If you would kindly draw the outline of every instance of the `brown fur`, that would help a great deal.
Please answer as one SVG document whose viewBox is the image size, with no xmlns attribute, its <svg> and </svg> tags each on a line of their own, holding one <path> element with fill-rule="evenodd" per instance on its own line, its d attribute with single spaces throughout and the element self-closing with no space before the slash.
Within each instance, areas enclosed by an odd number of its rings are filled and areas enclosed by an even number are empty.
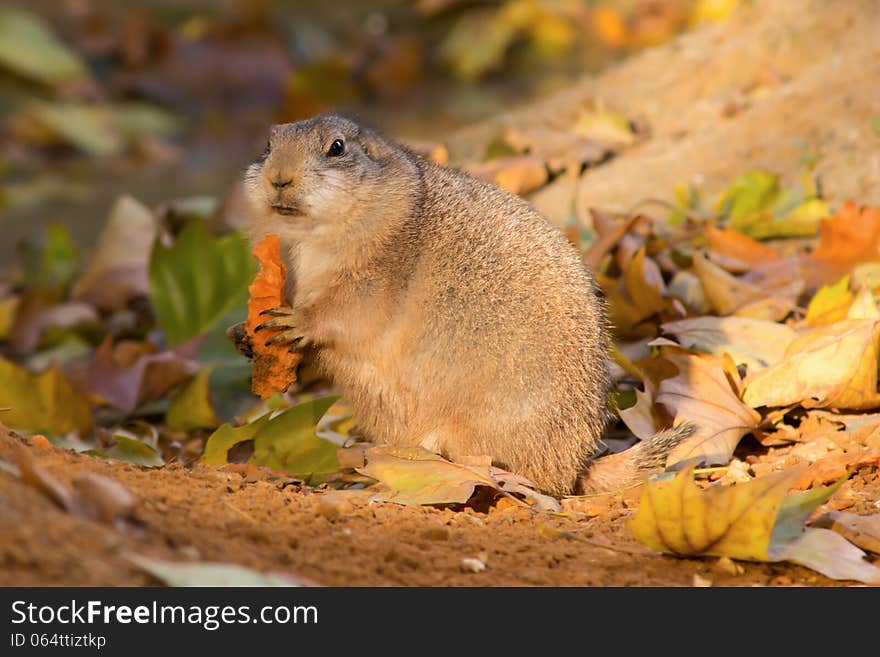
<svg viewBox="0 0 880 657">
<path fill-rule="evenodd" d="M 422 446 L 451 458 L 489 454 L 496 464 L 529 477 L 543 491 L 563 495 L 580 487 L 605 490 L 629 484 L 658 459 L 648 456 L 650 442 L 609 459 L 589 463 L 599 447 L 606 421 L 608 333 L 604 307 L 592 277 L 567 239 L 521 198 L 456 170 L 441 167 L 343 118 L 331 115 L 274 127 L 265 158 L 250 167 L 246 176 L 254 241 L 272 232 L 281 236 L 282 256 L 291 271 L 288 302 L 295 311 L 291 323 L 315 351 L 318 365 L 342 391 L 371 441 Z M 338 158 L 327 154 L 335 139 L 345 140 L 346 153 Z"/>
</svg>

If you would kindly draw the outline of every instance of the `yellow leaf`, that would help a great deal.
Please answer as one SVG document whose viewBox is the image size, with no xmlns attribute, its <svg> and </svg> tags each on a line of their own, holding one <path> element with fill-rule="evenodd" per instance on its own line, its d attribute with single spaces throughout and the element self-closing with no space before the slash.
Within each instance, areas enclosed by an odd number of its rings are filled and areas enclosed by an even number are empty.
<svg viewBox="0 0 880 657">
<path fill-rule="evenodd" d="M 602 106 L 592 110 L 586 110 L 581 113 L 574 127 L 574 132 L 594 140 L 619 145 L 628 145 L 636 142 L 636 137 L 627 118 L 621 114 L 605 110 Z"/>
<path fill-rule="evenodd" d="M 691 24 L 697 24 L 706 21 L 722 21 L 727 19 L 733 12 L 739 4 L 739 0 L 698 0 L 691 12 L 690 19 Z"/>
<path fill-rule="evenodd" d="M 30 431 L 41 431 L 62 434 L 77 431 L 81 436 L 86 434 L 92 429 L 92 415 L 90 403 L 79 394 L 57 366 L 39 374 L 34 374 L 0 357 L 0 407 L 7 407 L 11 410 L 2 413 L 2 421 L 11 428 Z"/>
<path fill-rule="evenodd" d="M 859 289 L 846 315 L 846 319 L 880 319 L 880 308 L 878 308 L 877 302 L 870 288 L 867 284 L 863 284 Z"/>
<path fill-rule="evenodd" d="M 848 274 L 832 285 L 825 285 L 818 290 L 809 303 L 804 321 L 813 326 L 832 323 L 847 318 L 847 313 L 854 300 L 854 296 L 850 289 L 850 282 L 851 276 Z"/>
<path fill-rule="evenodd" d="M 878 342 L 880 338 L 880 321 L 873 319 L 847 319 L 807 331 L 790 344 L 783 360 L 775 365 L 747 377 L 744 401 L 753 408 L 802 404 L 805 408 L 828 407 L 865 410 L 880 406 L 880 396 L 877 391 Z"/>
<path fill-rule="evenodd" d="M 768 321 L 743 317 L 719 317 L 705 316 L 685 319 L 666 323 L 661 326 L 664 333 L 674 335 L 680 344 L 689 349 L 717 355 L 726 353 L 738 364 L 745 364 L 750 373 L 779 362 L 788 346 L 797 336 L 796 332 L 786 325 Z"/>
<path fill-rule="evenodd" d="M 653 549 L 679 555 L 715 555 L 747 560 L 765 561 L 769 558 L 767 552 L 777 516 L 787 491 L 800 472 L 797 468 L 776 473 L 734 486 L 713 486 L 703 491 L 694 483 L 692 466 L 683 470 L 670 480 L 652 481 L 645 485 L 638 512 L 630 524 L 631 531 L 640 542 Z"/>
</svg>

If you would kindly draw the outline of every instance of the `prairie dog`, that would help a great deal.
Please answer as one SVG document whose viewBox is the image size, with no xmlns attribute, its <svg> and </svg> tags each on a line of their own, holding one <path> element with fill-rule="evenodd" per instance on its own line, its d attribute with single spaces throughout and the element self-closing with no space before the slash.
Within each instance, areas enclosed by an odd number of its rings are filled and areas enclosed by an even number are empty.
<svg viewBox="0 0 880 657">
<path fill-rule="evenodd" d="M 638 481 L 647 471 L 661 465 L 669 449 L 688 433 L 684 428 L 662 433 L 619 454 L 595 460 L 608 417 L 606 401 L 610 383 L 606 365 L 609 336 L 604 305 L 592 276 L 564 235 L 521 198 L 458 170 L 442 167 L 358 124 L 333 114 L 273 127 L 265 154 L 246 171 L 252 240 L 277 233 L 289 274 L 286 289 L 289 308 L 276 310 L 264 326 L 285 330 L 273 340 L 314 348 L 317 365 L 344 394 L 367 437 L 377 443 L 421 446 L 454 460 L 467 456 L 490 455 L 495 464 L 530 478 L 542 491 L 559 496 L 577 491 L 617 490 Z"/>
</svg>

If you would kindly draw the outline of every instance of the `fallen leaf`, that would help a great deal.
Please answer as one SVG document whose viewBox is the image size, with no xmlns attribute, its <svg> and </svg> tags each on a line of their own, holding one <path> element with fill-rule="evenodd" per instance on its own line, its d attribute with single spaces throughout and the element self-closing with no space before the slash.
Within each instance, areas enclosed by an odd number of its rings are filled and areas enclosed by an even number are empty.
<svg viewBox="0 0 880 657">
<path fill-rule="evenodd" d="M 864 283 L 858 290 L 846 314 L 846 318 L 851 319 L 870 319 L 875 320 L 880 319 L 880 309 L 870 287 Z"/>
<path fill-rule="evenodd" d="M 839 480 L 853 470 L 865 466 L 880 465 L 880 449 L 873 450 L 856 448 L 845 452 L 834 453 L 818 460 L 810 465 L 792 485 L 793 488 L 804 490 L 830 483 Z"/>
<path fill-rule="evenodd" d="M 754 408 L 764 406 L 771 407 L 801 404 L 806 408 L 825 407 L 864 410 L 880 406 L 880 395 L 877 390 L 878 341 L 880 337 L 880 320 L 843 320 L 804 332 L 790 343 L 783 360 L 768 368 L 749 375 L 746 379 L 745 402 Z"/>
<path fill-rule="evenodd" d="M 854 296 L 850 289 L 850 277 L 848 273 L 835 284 L 822 286 L 810 300 L 805 318 L 806 323 L 812 326 L 832 323 L 847 318 L 849 310 L 854 300 Z"/>
<path fill-rule="evenodd" d="M 0 300 L 0 342 L 9 340 L 11 336 L 12 332 L 22 300 L 22 296 L 10 296 Z"/>
<path fill-rule="evenodd" d="M 784 190 L 780 184 L 778 176 L 762 171 L 753 171 L 739 177 L 720 195 L 716 204 L 716 212 L 730 219 L 730 227 L 755 238 L 810 236 L 814 235 L 822 218 L 828 216 L 827 204 L 823 200 L 809 196 L 809 190 L 801 191 Z"/>
<path fill-rule="evenodd" d="M 835 531 L 858 547 L 876 554 L 880 554 L 880 514 L 860 515 L 843 511 L 829 511 L 810 523 L 810 527 L 825 528 Z"/>
<path fill-rule="evenodd" d="M 853 269 L 857 264 L 880 261 L 880 207 L 872 208 L 858 205 L 851 201 L 844 204 L 833 217 L 823 220 L 820 226 L 820 235 L 817 247 L 810 255 L 804 258 L 808 280 L 813 285 L 823 284 L 836 280 Z"/>
<path fill-rule="evenodd" d="M 517 36 L 517 28 L 504 20 L 497 11 L 490 9 L 465 13 L 448 32 L 438 48 L 438 55 L 451 69 L 456 76 L 464 80 L 475 80 L 487 73 L 497 69 L 502 65 L 508 48 Z"/>
<path fill-rule="evenodd" d="M 592 218 L 593 226 L 598 234 L 598 238 L 590 246 L 584 254 L 584 261 L 593 271 L 597 271 L 604 256 L 614 248 L 623 236 L 629 232 L 641 217 L 637 215 L 621 219 L 591 207 L 590 212 Z"/>
<path fill-rule="evenodd" d="M 3 422 L 12 428 L 30 431 L 46 432 L 63 435 L 75 431 L 84 436 L 91 431 L 93 422 L 91 406 L 86 399 L 80 396 L 59 368 L 55 366 L 39 374 L 34 374 L 0 357 L 0 406 L 11 409 L 3 413 Z"/>
<path fill-rule="evenodd" d="M 786 325 L 757 319 L 738 317 L 719 317 L 707 316 L 668 322 L 660 326 L 663 332 L 674 336 L 682 346 L 688 349 L 717 355 L 728 354 L 736 364 L 745 364 L 750 372 L 757 371 L 779 362 L 788 347 L 797 336 L 796 332 Z"/>
<path fill-rule="evenodd" d="M 224 424 L 215 431 L 207 440 L 200 462 L 209 465 L 221 466 L 227 464 L 229 449 L 238 444 L 247 440 L 253 439 L 254 435 L 267 424 L 271 417 L 268 413 L 247 424 L 237 427 L 233 427 L 229 424 Z"/>
<path fill-rule="evenodd" d="M 189 222 L 171 247 L 166 248 L 156 239 L 151 253 L 149 267 L 149 283 L 150 301 L 169 344 L 175 346 L 206 332 L 247 294 L 247 288 L 254 276 L 254 263 L 245 237 L 235 232 L 218 237 L 212 236 L 201 220 L 195 219 Z"/>
<path fill-rule="evenodd" d="M 140 568 L 148 572 L 168 586 L 177 587 L 284 587 L 315 586 L 316 584 L 304 578 L 282 573 L 262 573 L 236 564 L 201 562 L 194 563 L 178 562 L 156 559 L 129 553 L 126 558 Z M 313 620 L 317 622 L 317 611 Z"/>
<path fill-rule="evenodd" d="M 863 560 L 864 553 L 841 537 L 827 530 L 804 528 L 803 523 L 812 511 L 831 496 L 840 484 L 804 493 L 786 494 L 792 481 L 799 475 L 798 468 L 775 473 L 733 486 L 714 486 L 702 491 L 693 480 L 694 467 L 690 466 L 669 479 L 650 481 L 645 485 L 638 512 L 630 523 L 630 530 L 640 542 L 653 549 L 682 556 L 709 555 L 756 561 L 793 561 L 809 567 L 831 578 L 853 580 L 869 583 L 880 583 L 880 569 Z"/>
<path fill-rule="evenodd" d="M 185 344 L 174 350 L 157 353 L 154 346 L 149 342 L 121 341 L 115 345 L 109 335 L 96 350 L 91 361 L 77 376 L 79 387 L 101 400 L 129 413 L 150 402 L 162 399 L 176 386 L 194 376 L 198 371 L 198 364 L 182 355 L 187 351 Z"/>
<path fill-rule="evenodd" d="M 544 185 L 549 180 L 549 173 L 543 158 L 535 155 L 517 155 L 493 160 L 475 165 L 468 169 L 471 174 L 483 180 L 490 181 L 511 192 L 518 195 L 524 195 Z"/>
<path fill-rule="evenodd" d="M 742 436 L 757 428 L 761 416 L 741 401 L 738 393 L 739 377 L 735 366 L 729 358 L 690 353 L 679 348 L 661 347 L 661 356 L 679 370 L 676 376 L 662 380 L 658 387 L 655 402 L 664 406 L 674 418 L 674 423 L 690 422 L 695 425 L 695 432 L 672 450 L 667 459 L 668 465 L 697 457 L 708 465 L 727 464 Z"/>
<path fill-rule="evenodd" d="M 98 239 L 97 245 L 80 277 L 73 286 L 73 298 L 93 304 L 104 310 L 114 310 L 122 308 L 135 296 L 148 294 L 148 269 L 151 251 L 157 232 L 157 219 L 149 209 L 129 195 L 123 195 L 116 200 L 111 210 L 110 215 Z"/>
<path fill-rule="evenodd" d="M 45 84 L 57 85 L 86 77 L 86 69 L 79 57 L 54 35 L 47 24 L 38 16 L 16 9 L 7 7 L 0 9 L 0 66 L 17 74 Z"/>
<path fill-rule="evenodd" d="M 214 368 L 210 366 L 202 368 L 196 376 L 186 383 L 171 397 L 168 409 L 166 413 L 166 423 L 170 429 L 187 432 L 196 429 L 202 429 L 215 428 L 220 424 L 211 401 L 209 379 Z"/>
<path fill-rule="evenodd" d="M 369 488 L 379 499 L 404 505 L 422 505 L 455 503 L 462 504 L 469 500 L 477 486 L 485 486 L 496 490 L 499 485 L 490 477 L 488 468 L 479 468 L 452 463 L 433 453 L 420 448 L 383 445 L 366 450 L 366 465 L 356 469 L 360 473 L 375 479 L 381 484 Z"/>
<path fill-rule="evenodd" d="M 735 277 L 709 260 L 703 253 L 695 252 L 693 256 L 694 272 L 699 278 L 706 296 L 715 312 L 720 315 L 739 314 L 752 303 L 761 303 L 770 298 L 778 302 L 778 313 L 771 319 L 780 319 L 796 307 L 795 301 L 804 286 L 799 278 L 788 280 L 753 280 Z"/>
<path fill-rule="evenodd" d="M 302 357 L 301 353 L 292 350 L 290 344 L 270 345 L 265 343 L 280 331 L 266 330 L 257 335 L 256 328 L 269 318 L 259 314 L 263 311 L 278 307 L 286 306 L 285 289 L 286 268 L 280 256 L 280 241 L 277 235 L 269 235 L 253 248 L 253 254 L 258 259 L 260 270 L 249 287 L 248 312 L 245 325 L 247 335 L 253 347 L 254 367 L 252 378 L 252 391 L 264 400 L 278 392 L 284 392 L 296 379 L 296 369 Z"/>
<path fill-rule="evenodd" d="M 774 260 L 778 260 L 781 256 L 773 249 L 752 238 L 745 234 L 731 228 L 719 228 L 707 222 L 703 227 L 703 234 L 709 242 L 709 248 L 714 252 L 752 264 Z"/>
<path fill-rule="evenodd" d="M 339 448 L 336 444 L 318 437 L 316 433 L 318 422 L 327 410 L 339 397 L 329 396 L 303 402 L 274 417 L 254 434 L 254 452 L 248 462 L 274 469 L 316 485 L 339 470 L 336 455 Z"/>
<path fill-rule="evenodd" d="M 583 110 L 578 117 L 573 128 L 575 133 L 591 139 L 597 141 L 617 146 L 626 146 L 635 143 L 637 136 L 633 130 L 631 122 L 622 114 L 606 110 L 606 109 L 598 105 L 596 108 Z"/>
<path fill-rule="evenodd" d="M 113 436 L 116 443 L 114 446 L 99 453 L 101 455 L 132 463 L 139 466 L 151 468 L 164 466 L 165 462 L 159 454 L 151 447 L 142 441 L 123 435 L 117 433 Z"/>
<path fill-rule="evenodd" d="M 625 338 L 637 338 L 656 335 L 656 326 L 647 320 L 655 315 L 662 313 L 674 315 L 679 314 L 670 300 L 665 298 L 665 287 L 659 267 L 652 259 L 646 256 L 644 246 L 634 254 L 627 264 L 620 279 L 615 279 L 597 272 L 596 277 L 609 302 L 609 316 L 617 334 Z"/>
</svg>

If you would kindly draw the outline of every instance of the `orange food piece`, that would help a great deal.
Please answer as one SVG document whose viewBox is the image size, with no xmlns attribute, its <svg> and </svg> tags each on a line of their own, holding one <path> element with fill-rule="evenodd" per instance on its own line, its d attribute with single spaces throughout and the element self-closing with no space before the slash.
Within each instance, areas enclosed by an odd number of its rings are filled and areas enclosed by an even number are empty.
<svg viewBox="0 0 880 657">
<path fill-rule="evenodd" d="M 256 332 L 255 328 L 270 318 L 259 314 L 265 310 L 286 305 L 284 294 L 286 268 L 280 257 L 280 241 L 278 235 L 268 235 L 253 248 L 252 252 L 259 262 L 260 270 L 249 287 L 248 312 L 245 324 L 246 333 L 252 345 L 254 366 L 251 385 L 252 391 L 262 399 L 266 399 L 276 393 L 285 391 L 296 379 L 296 368 L 302 357 L 302 353 L 290 351 L 290 346 L 285 344 L 268 346 L 265 342 L 280 331 L 266 329 Z"/>
</svg>

